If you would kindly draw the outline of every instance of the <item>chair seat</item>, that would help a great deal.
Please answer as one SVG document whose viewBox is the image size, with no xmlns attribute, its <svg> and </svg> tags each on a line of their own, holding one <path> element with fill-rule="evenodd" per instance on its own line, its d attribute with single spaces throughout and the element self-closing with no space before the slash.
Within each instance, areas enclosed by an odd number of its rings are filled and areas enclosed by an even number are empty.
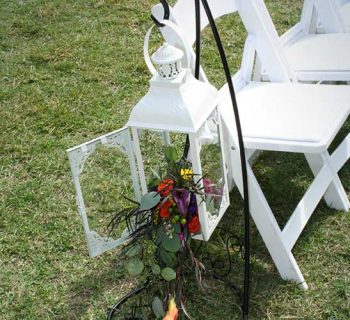
<svg viewBox="0 0 350 320">
<path fill-rule="evenodd" d="M 350 86 L 340 85 L 320 85 L 253 82 L 237 93 L 237 101 L 239 108 L 243 134 L 246 147 L 252 149 L 309 153 L 318 153 L 326 150 L 336 134 L 346 120 L 350 112 Z M 223 116 L 227 122 L 229 116 L 227 112 L 232 109 L 230 97 L 227 95 L 223 101 Z"/>
<path fill-rule="evenodd" d="M 322 34 L 308 35 L 301 38 L 285 49 L 286 56 L 293 70 L 298 73 L 318 73 L 319 77 L 314 74 L 312 78 L 305 78 L 305 80 L 339 80 L 339 75 L 334 77 L 326 77 L 321 73 L 346 73 L 350 74 L 350 34 L 346 33 L 342 34 Z M 304 80 L 302 75 L 298 75 L 299 80 Z M 349 76 L 343 80 L 348 80 Z"/>
</svg>

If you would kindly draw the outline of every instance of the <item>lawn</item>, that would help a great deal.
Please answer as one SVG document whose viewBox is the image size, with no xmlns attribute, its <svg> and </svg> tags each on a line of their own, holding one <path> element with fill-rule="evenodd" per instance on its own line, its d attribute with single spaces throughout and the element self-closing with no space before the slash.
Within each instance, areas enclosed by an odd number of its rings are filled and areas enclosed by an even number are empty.
<svg viewBox="0 0 350 320">
<path fill-rule="evenodd" d="M 75 203 L 75 195 L 66 152 L 68 148 L 124 126 L 132 107 L 147 92 L 149 75 L 142 56 L 143 38 L 147 29 L 152 23 L 149 16 L 150 8 L 158 1 L 98 0 L 55 1 L 33 0 L 0 0 L 0 270 L 0 319 L 104 319 L 107 308 L 136 284 L 135 280 L 126 277 L 115 250 L 93 259 L 88 256 L 82 227 Z M 293 251 L 310 288 L 303 292 L 294 285 L 281 280 L 255 227 L 252 227 L 251 319 L 312 319 L 345 320 L 350 318 L 350 215 L 329 209 L 322 200 Z M 257 159 L 254 170 L 277 216 L 282 226 L 313 178 L 302 155 L 265 153 Z M 126 187 L 127 175 L 120 159 L 116 160 L 102 151 L 101 157 L 87 163 L 86 185 L 91 197 L 91 208 L 97 210 L 97 205 L 103 205 L 104 210 L 116 209 L 120 199 L 113 188 Z M 192 293 L 188 302 L 197 318 L 214 319 L 239 319 L 238 299 L 231 296 L 224 287 L 213 283 L 204 295 L 189 281 Z M 235 18 L 222 18 L 219 23 L 233 72 L 238 69 L 244 33 Z M 302 0 L 267 0 L 266 3 L 281 34 L 298 21 Z M 219 88 L 223 83 L 224 77 L 211 34 L 207 30 L 203 43 L 203 66 L 212 82 Z M 242 202 L 237 192 L 233 190 L 231 198 L 233 204 L 221 225 L 242 235 Z M 350 188 L 350 167 L 348 162 L 339 174 L 349 195 Z M 349 119 L 341 134 L 348 132 L 350 127 Z M 159 36 L 154 38 L 154 44 L 159 42 Z M 96 222 L 104 223 L 108 216 Z"/>
</svg>

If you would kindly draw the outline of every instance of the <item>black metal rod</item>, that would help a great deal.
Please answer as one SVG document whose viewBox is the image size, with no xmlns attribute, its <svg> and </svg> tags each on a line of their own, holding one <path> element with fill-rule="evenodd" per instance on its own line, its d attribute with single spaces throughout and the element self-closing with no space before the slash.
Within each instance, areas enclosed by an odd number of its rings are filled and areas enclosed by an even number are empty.
<svg viewBox="0 0 350 320">
<path fill-rule="evenodd" d="M 195 51 L 196 55 L 195 66 L 195 77 L 198 81 L 199 79 L 200 67 L 201 47 L 201 26 L 200 7 L 200 0 L 195 0 L 195 8 L 196 34 Z"/>
<path fill-rule="evenodd" d="M 123 297 L 114 305 L 113 306 L 108 313 L 107 318 L 107 320 L 112 320 L 113 317 L 115 312 L 119 309 L 121 305 L 125 303 L 128 299 L 135 295 L 139 293 L 148 287 L 149 283 L 149 281 L 145 281 L 147 282 L 140 287 L 135 289 Z"/>
<path fill-rule="evenodd" d="M 163 7 L 164 11 L 164 15 L 163 20 L 168 20 L 170 16 L 170 8 L 168 2 L 165 0 L 160 0 L 161 3 Z M 154 23 L 160 28 L 165 26 L 166 25 L 160 22 L 151 14 L 151 17 Z"/>
<path fill-rule="evenodd" d="M 233 84 L 229 67 L 223 45 L 207 0 L 201 0 L 210 24 L 218 49 L 225 73 L 225 75 L 229 90 L 236 122 L 236 127 L 238 138 L 238 142 L 240 150 L 240 154 L 242 171 L 243 188 L 244 208 L 244 227 L 245 231 L 244 248 L 244 279 L 243 302 L 242 308 L 243 310 L 243 319 L 248 319 L 249 309 L 249 289 L 250 285 L 249 281 L 250 277 L 250 238 L 249 234 L 250 228 L 250 218 L 249 199 L 248 182 L 246 160 L 244 143 L 239 113 Z"/>
</svg>

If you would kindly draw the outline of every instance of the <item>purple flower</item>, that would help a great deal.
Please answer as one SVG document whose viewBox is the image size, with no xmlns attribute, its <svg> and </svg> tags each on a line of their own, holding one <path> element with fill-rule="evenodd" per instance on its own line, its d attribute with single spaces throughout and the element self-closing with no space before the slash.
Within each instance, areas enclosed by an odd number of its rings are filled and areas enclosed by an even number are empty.
<svg viewBox="0 0 350 320">
<path fill-rule="evenodd" d="M 190 201 L 190 205 L 188 207 L 187 219 L 190 220 L 191 220 L 194 215 L 198 214 L 198 208 L 197 204 L 193 205 Z"/>
<path fill-rule="evenodd" d="M 184 239 L 184 235 L 182 232 L 179 234 L 178 235 L 180 241 L 184 241 L 185 237 Z"/>
<path fill-rule="evenodd" d="M 197 211 L 197 205 L 192 205 L 191 203 L 188 207 L 188 213 L 192 215 L 194 215 Z"/>
<path fill-rule="evenodd" d="M 179 213 L 184 216 L 185 215 L 187 214 L 187 209 L 189 204 L 190 198 L 190 194 L 188 190 L 184 189 L 175 189 L 173 192 L 173 198 L 177 206 Z"/>
<path fill-rule="evenodd" d="M 190 198 L 190 205 L 193 205 L 197 207 L 197 202 L 196 195 L 195 193 L 191 193 Z"/>
</svg>

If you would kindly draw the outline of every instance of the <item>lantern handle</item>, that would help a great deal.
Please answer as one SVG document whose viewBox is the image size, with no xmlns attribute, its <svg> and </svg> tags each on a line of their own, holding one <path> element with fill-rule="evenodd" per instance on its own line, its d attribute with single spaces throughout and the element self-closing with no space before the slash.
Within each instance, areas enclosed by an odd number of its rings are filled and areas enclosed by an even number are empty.
<svg viewBox="0 0 350 320">
<path fill-rule="evenodd" d="M 186 60 L 186 64 L 185 64 L 184 68 L 189 69 L 191 66 L 190 61 L 191 63 L 191 51 L 189 46 L 181 30 L 177 25 L 172 22 L 168 20 L 163 20 L 162 23 L 172 31 L 176 36 L 176 44 L 181 46 L 181 49 L 184 49 L 185 52 L 184 52 Z M 145 36 L 144 43 L 144 59 L 147 66 L 152 75 L 154 75 L 158 73 L 151 60 L 149 53 L 149 42 L 150 36 L 154 27 L 154 24 L 147 32 Z"/>
</svg>

